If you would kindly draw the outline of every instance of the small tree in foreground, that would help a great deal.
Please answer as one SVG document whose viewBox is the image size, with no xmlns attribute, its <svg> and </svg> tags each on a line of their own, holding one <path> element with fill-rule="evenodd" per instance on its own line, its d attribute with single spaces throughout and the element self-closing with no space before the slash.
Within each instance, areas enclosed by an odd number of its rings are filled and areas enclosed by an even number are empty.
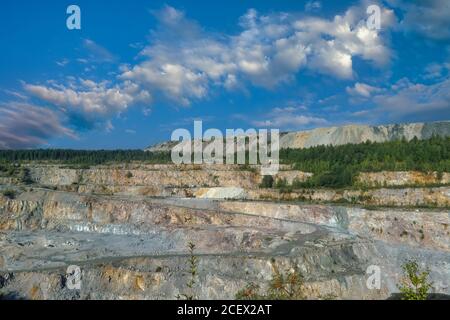
<svg viewBox="0 0 450 320">
<path fill-rule="evenodd" d="M 421 270 L 417 262 L 413 260 L 408 260 L 402 267 L 404 271 L 405 275 L 402 279 L 398 287 L 401 293 L 402 300 L 426 300 L 430 290 L 432 287 L 432 283 L 428 281 L 429 273 L 429 269 Z"/>
<path fill-rule="evenodd" d="M 189 274 L 189 279 L 186 284 L 187 290 L 187 292 L 178 295 L 176 299 L 195 300 L 197 299 L 194 292 L 194 288 L 197 282 L 196 280 L 198 275 L 198 258 L 195 254 L 195 244 L 191 242 L 189 242 L 187 248 L 188 246 L 189 255 L 187 263 L 189 268 L 188 272 Z"/>
</svg>

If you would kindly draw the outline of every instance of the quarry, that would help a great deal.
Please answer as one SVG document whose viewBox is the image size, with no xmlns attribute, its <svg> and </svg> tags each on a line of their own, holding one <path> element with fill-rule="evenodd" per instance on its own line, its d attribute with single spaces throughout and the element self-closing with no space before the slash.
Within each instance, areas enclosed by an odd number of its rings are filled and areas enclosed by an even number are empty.
<svg viewBox="0 0 450 320">
<path fill-rule="evenodd" d="M 243 169 L 236 165 L 151 165 L 131 164 L 124 166 L 100 166 L 87 169 L 75 169 L 53 165 L 32 165 L 28 168 L 32 184 L 24 185 L 11 178 L 3 178 L 1 188 L 15 190 L 15 196 L 0 196 L 0 248 L 1 291 L 8 296 L 19 299 L 175 299 L 184 289 L 186 276 L 187 243 L 194 243 L 198 262 L 198 284 L 195 288 L 196 297 L 203 299 L 234 299 L 236 292 L 250 281 L 264 285 L 269 281 L 274 263 L 286 269 L 297 265 L 305 276 L 305 290 L 309 300 L 331 295 L 338 299 L 385 299 L 397 291 L 396 284 L 402 272 L 401 266 L 405 259 L 413 258 L 429 267 L 435 293 L 449 294 L 450 264 L 450 218 L 448 209 L 450 205 L 450 187 L 426 187 L 436 183 L 436 175 L 425 176 L 414 172 L 376 173 L 361 175 L 360 180 L 369 184 L 378 181 L 379 185 L 394 184 L 396 188 L 374 187 L 364 190 L 297 190 L 289 194 L 258 187 L 262 177 L 257 170 Z M 81 290 L 69 290 L 65 285 L 68 265 L 78 265 L 82 271 Z M 380 289 L 368 289 L 366 269 L 373 264 L 382 269 Z M 282 166 L 277 178 L 286 176 L 306 179 L 310 174 Z M 423 186 L 419 188 L 403 187 L 420 181 Z M 448 183 L 449 174 L 444 174 L 441 182 Z"/>
<path fill-rule="evenodd" d="M 449 171 L 417 170 L 366 170 L 355 173 L 350 184 L 339 187 L 315 187 L 307 182 L 320 174 L 299 169 L 297 164 L 281 163 L 269 186 L 258 165 L 152 163 L 144 161 L 131 161 L 84 165 L 42 160 L 23 161 L 7 162 L 0 171 L 0 298 L 7 299 L 177 299 L 184 296 L 199 299 L 235 299 L 251 285 L 266 290 L 276 270 L 302 274 L 302 299 L 390 299 L 398 293 L 405 262 L 412 259 L 429 272 L 433 293 L 447 298 L 450 293 L 450 175 Z M 448 126 L 448 122 L 429 125 L 388 126 L 384 129 L 355 129 L 357 134 L 348 134 L 355 128 L 323 129 L 317 131 L 334 133 L 333 144 L 338 145 L 345 142 L 362 143 L 350 137 L 376 131 L 388 140 L 413 132 L 424 139 L 437 133 L 447 137 Z M 289 133 L 280 140 L 297 147 L 318 139 L 315 132 Z M 77 286 L 71 286 L 74 277 L 67 270 L 80 270 Z M 372 285 L 373 270 L 377 271 L 379 285 Z M 395 150 L 408 142 L 392 142 Z M 347 149 L 330 149 L 332 155 Z M 413 142 L 412 147 L 422 149 L 420 142 Z M 365 145 L 377 152 L 378 145 Z M 436 146 L 446 141 L 433 139 Z M 195 282 L 190 278 L 194 267 Z M 168 142 L 154 148 L 168 147 Z M 359 148 L 357 144 L 342 148 Z M 318 149 L 320 155 L 329 149 Z M 18 159 L 24 155 L 11 153 Z M 441 153 L 444 162 L 449 160 Z"/>
</svg>

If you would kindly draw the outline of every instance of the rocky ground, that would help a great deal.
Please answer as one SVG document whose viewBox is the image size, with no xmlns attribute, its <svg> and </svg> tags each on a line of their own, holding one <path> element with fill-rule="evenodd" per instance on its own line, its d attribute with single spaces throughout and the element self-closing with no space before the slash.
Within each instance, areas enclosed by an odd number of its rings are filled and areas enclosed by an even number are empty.
<svg viewBox="0 0 450 320">
<path fill-rule="evenodd" d="M 14 299 L 174 299 L 185 292 L 189 278 L 187 260 L 189 256 L 188 243 L 195 243 L 195 254 L 198 258 L 198 279 L 193 292 L 200 299 L 231 299 L 251 281 L 266 288 L 275 266 L 284 270 L 297 267 L 305 277 L 305 295 L 310 299 L 333 297 L 337 299 L 385 299 L 398 291 L 396 286 L 402 275 L 401 265 L 408 259 L 415 259 L 423 266 L 429 268 L 434 293 L 450 294 L 450 190 L 447 186 L 427 187 L 427 183 L 436 184 L 436 177 L 418 181 L 417 174 L 397 174 L 398 179 L 409 188 L 402 188 L 398 182 L 393 190 L 383 183 L 383 175 L 392 181 L 392 173 L 380 173 L 366 179 L 377 183 L 364 190 L 296 190 L 287 194 L 258 187 L 261 177 L 258 170 L 228 166 L 182 166 L 137 164 L 126 166 L 106 166 L 87 169 L 62 168 L 52 165 L 29 165 L 31 185 L 24 185 L 12 177 L 1 178 L 0 191 L 14 191 L 0 195 L 0 295 Z M 66 271 L 69 265 L 79 266 L 82 272 L 80 289 L 68 289 Z M 366 283 L 369 276 L 366 271 L 370 265 L 380 266 L 381 289 L 369 289 Z M 309 174 L 294 171 L 285 166 L 277 178 L 306 179 Z M 424 182 L 422 187 L 410 187 L 419 182 Z M 438 178 L 448 180 L 448 174 Z"/>
</svg>

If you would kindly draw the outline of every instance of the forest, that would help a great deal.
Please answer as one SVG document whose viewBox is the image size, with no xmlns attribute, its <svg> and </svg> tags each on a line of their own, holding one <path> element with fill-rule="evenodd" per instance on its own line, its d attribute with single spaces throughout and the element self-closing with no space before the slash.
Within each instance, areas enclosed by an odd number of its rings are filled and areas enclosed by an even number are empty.
<svg viewBox="0 0 450 320">
<path fill-rule="evenodd" d="M 160 152 L 151 152 L 140 150 L 81 150 L 59 149 L 32 149 L 28 150 L 0 150 L 0 163 L 31 162 L 29 161 L 47 162 L 51 162 L 74 165 L 85 166 L 113 163 L 128 163 L 133 161 L 137 161 L 149 163 L 169 163 L 171 160 L 170 153 Z"/>
<path fill-rule="evenodd" d="M 291 164 L 294 169 L 314 173 L 314 177 L 305 182 L 298 183 L 297 187 L 342 187 L 352 185 L 354 177 L 358 172 L 369 171 L 401 171 L 414 170 L 426 172 L 432 171 L 443 172 L 450 172 L 450 137 L 442 137 L 434 136 L 426 140 L 419 140 L 415 138 L 410 141 L 402 140 L 379 143 L 367 142 L 360 144 L 349 144 L 338 146 L 319 146 L 302 149 L 280 149 L 280 162 L 284 164 Z M 53 149 L 35 149 L 31 150 L 0 150 L 0 166 L 16 163 L 35 161 L 57 163 L 81 166 L 87 166 L 114 163 L 129 163 L 134 161 L 149 163 L 171 163 L 170 152 L 152 152 L 140 150 L 75 150 Z"/>
<path fill-rule="evenodd" d="M 419 140 L 415 138 L 410 141 L 402 140 L 378 143 L 367 142 L 360 144 L 349 144 L 338 146 L 320 146 L 303 149 L 280 149 L 280 162 L 287 164 L 292 164 L 294 169 L 314 173 L 314 177 L 303 183 L 298 183 L 297 187 L 317 187 L 321 186 L 332 187 L 352 186 L 354 178 L 358 172 L 395 171 L 408 171 L 413 170 L 425 172 L 436 171 L 441 173 L 450 171 L 450 137 L 440 137 L 434 136 L 426 140 Z"/>
</svg>

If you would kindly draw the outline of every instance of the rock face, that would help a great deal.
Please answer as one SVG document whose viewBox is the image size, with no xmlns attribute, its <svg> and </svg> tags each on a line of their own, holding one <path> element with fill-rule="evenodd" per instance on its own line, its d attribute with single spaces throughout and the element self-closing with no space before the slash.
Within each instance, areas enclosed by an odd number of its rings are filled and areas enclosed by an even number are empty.
<svg viewBox="0 0 450 320">
<path fill-rule="evenodd" d="M 412 171 L 408 172 L 400 171 L 394 172 L 390 172 L 385 171 L 381 172 L 363 172 L 359 174 L 357 178 L 357 182 L 364 185 L 372 187 L 381 186 L 394 186 L 417 185 L 447 184 L 450 184 L 450 174 L 446 172 L 441 173 L 435 172 L 425 173 Z"/>
<path fill-rule="evenodd" d="M 351 143 L 357 144 L 365 142 L 369 140 L 373 142 L 383 142 L 403 139 L 410 140 L 416 137 L 419 139 L 427 139 L 434 135 L 443 136 L 450 136 L 450 121 L 440 121 L 442 122 L 418 123 L 382 125 L 377 126 L 357 125 L 350 125 L 338 127 L 320 128 L 307 131 L 290 132 L 283 134 L 280 138 L 280 148 L 306 148 L 321 145 L 341 145 Z M 178 142 L 167 141 L 150 147 L 145 150 L 150 151 L 170 151 L 173 146 Z"/>
<path fill-rule="evenodd" d="M 339 127 L 321 128 L 308 131 L 298 132 L 292 132 L 288 133 L 282 137 L 280 142 L 281 148 L 305 148 L 320 145 L 341 145 L 351 143 L 355 144 L 362 143 L 368 140 L 375 142 L 383 142 L 403 139 L 410 140 L 416 137 L 419 139 L 425 139 L 429 138 L 433 135 L 446 136 L 450 136 L 450 121 L 442 122 L 383 125 L 377 126 L 353 125 Z"/>
<path fill-rule="evenodd" d="M 305 293 L 312 299 L 331 294 L 340 299 L 382 299 L 397 291 L 395 285 L 399 280 L 402 262 L 411 257 L 430 268 L 430 275 L 435 282 L 434 291 L 448 294 L 450 290 L 450 243 L 449 229 L 450 219 L 449 212 L 385 210 L 370 211 L 362 209 L 330 206 L 194 199 L 156 199 L 137 197 L 91 196 L 60 192 L 35 190 L 20 195 L 17 199 L 0 198 L 1 226 L 0 238 L 1 274 L 10 278 L 3 285 L 2 292 L 32 299 L 173 299 L 185 290 L 187 250 L 185 245 L 190 241 L 196 244 L 196 253 L 199 258 L 199 280 L 194 290 L 197 297 L 207 299 L 230 299 L 250 281 L 266 286 L 275 264 L 280 268 L 287 269 L 297 266 L 305 276 Z M 81 290 L 69 290 L 64 284 L 68 264 L 80 266 L 82 273 Z M 378 265 L 382 270 L 382 289 L 370 290 L 366 285 L 368 265 Z"/>
<path fill-rule="evenodd" d="M 233 299 L 238 291 L 251 282 L 267 287 L 275 266 L 284 271 L 297 266 L 305 278 L 304 292 L 309 299 L 318 299 L 331 295 L 339 299 L 384 299 L 395 293 L 402 273 L 401 265 L 408 259 L 416 259 L 420 265 L 429 268 L 434 292 L 450 294 L 450 194 L 449 187 L 393 188 L 369 188 L 365 190 L 295 190 L 291 192 L 258 188 L 262 178 L 257 169 L 232 166 L 185 166 L 132 164 L 125 166 L 101 166 L 88 169 L 72 169 L 49 165 L 29 164 L 29 172 L 33 185 L 18 185 L 5 180 L 0 190 L 14 190 L 15 194 L 0 192 L 0 296 L 30 299 L 173 299 L 186 291 L 189 252 L 186 244 L 193 242 L 199 260 L 197 284 L 193 293 L 202 299 Z M 372 290 L 367 287 L 367 268 L 372 265 L 381 267 L 381 289 Z M 71 265 L 77 266 L 82 270 L 81 289 L 69 290 L 67 268 Z M 306 179 L 310 174 L 283 167 L 276 179 Z M 365 177 L 362 181 L 379 181 L 383 178 L 392 179 L 389 172 Z M 361 208 L 355 203 L 396 205 L 396 208 Z M 397 179 L 405 183 L 417 174 L 398 174 Z M 402 208 L 402 206 L 433 205 L 434 209 Z M 309 198 L 313 201 L 336 202 L 322 204 L 308 203 Z M 420 178 L 429 181 L 433 176 Z"/>
<path fill-rule="evenodd" d="M 74 169 L 48 165 L 29 165 L 30 176 L 33 181 L 47 188 L 56 188 L 62 191 L 70 191 L 85 194 L 115 194 L 124 196 L 187 197 L 242 199 L 255 200 L 337 202 L 368 205 L 401 206 L 429 206 L 446 207 L 450 206 L 450 177 L 450 173 L 390 172 L 373 172 L 361 173 L 356 179 L 362 189 L 335 190 L 331 189 L 316 189 L 294 190 L 290 192 L 280 192 L 279 190 L 258 188 L 263 178 L 260 171 L 253 167 L 243 169 L 235 165 L 213 165 L 207 166 L 187 165 L 183 166 L 173 165 L 132 165 L 123 166 L 100 166 L 87 169 Z M 285 180 L 289 186 L 295 180 L 304 181 L 311 177 L 311 173 L 294 170 L 284 164 L 274 177 L 274 181 Z M 4 187 L 0 183 L 0 190 Z M 435 186 L 442 183 L 442 187 Z M 386 188 L 392 186 L 397 188 Z"/>
</svg>

